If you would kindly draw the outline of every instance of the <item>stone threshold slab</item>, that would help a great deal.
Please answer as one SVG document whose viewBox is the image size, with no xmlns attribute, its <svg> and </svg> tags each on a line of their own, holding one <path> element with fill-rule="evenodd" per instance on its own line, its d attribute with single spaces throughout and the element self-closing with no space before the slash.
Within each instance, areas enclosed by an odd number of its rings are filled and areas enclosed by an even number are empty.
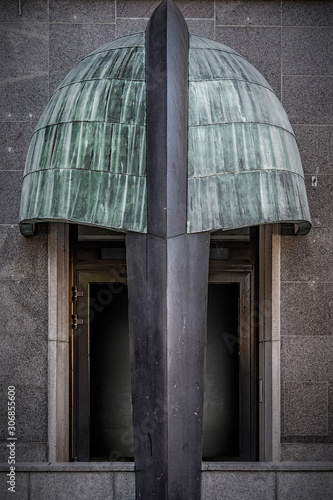
<svg viewBox="0 0 333 500">
<path fill-rule="evenodd" d="M 308 472 L 333 471 L 333 462 L 202 462 L 202 471 L 221 472 L 236 471 L 243 472 L 261 472 L 268 471 L 273 472 L 277 471 L 286 472 Z M 134 462 L 100 462 L 96 463 L 86 462 L 71 462 L 67 463 L 45 462 L 18 462 L 15 464 L 16 472 L 112 472 L 134 472 Z M 8 471 L 8 463 L 0 463 L 0 471 Z"/>
</svg>

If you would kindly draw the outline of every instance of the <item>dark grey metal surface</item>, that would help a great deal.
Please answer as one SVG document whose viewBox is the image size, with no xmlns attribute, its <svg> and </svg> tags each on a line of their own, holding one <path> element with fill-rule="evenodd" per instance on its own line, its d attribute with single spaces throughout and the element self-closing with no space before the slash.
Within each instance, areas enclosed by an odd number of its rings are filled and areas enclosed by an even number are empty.
<svg viewBox="0 0 333 500">
<path fill-rule="evenodd" d="M 146 30 L 146 112 L 147 134 L 146 138 L 147 148 L 147 180 L 148 232 L 163 237 L 170 237 L 186 232 L 187 154 L 188 79 L 188 64 L 189 38 L 187 26 L 183 17 L 178 9 L 171 0 L 166 0 L 160 4 L 153 14 Z"/>
<path fill-rule="evenodd" d="M 148 235 L 128 232 L 126 238 L 129 299 L 129 317 L 131 345 L 133 418 L 136 474 L 136 499 L 201 499 L 202 430 L 205 338 L 209 247 L 209 233 L 186 235 L 187 137 L 188 70 L 188 31 L 182 15 L 173 2 L 164 0 L 152 16 L 146 32 L 147 130 L 147 169 Z"/>
<path fill-rule="evenodd" d="M 127 240 L 130 338 L 132 359 L 132 390 L 137 498 L 162 499 L 200 499 L 200 484 L 202 453 L 202 431 L 204 368 L 204 357 L 209 244 L 209 235 L 205 233 L 194 235 L 182 235 L 172 238 L 163 238 L 135 233 L 127 233 Z"/>
</svg>

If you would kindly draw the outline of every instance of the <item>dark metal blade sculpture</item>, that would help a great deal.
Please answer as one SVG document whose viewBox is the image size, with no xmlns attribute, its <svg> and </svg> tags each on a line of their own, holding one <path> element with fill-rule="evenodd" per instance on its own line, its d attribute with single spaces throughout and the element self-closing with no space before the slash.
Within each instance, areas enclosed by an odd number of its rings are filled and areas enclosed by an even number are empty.
<svg viewBox="0 0 333 500">
<path fill-rule="evenodd" d="M 195 500 L 201 497 L 202 429 L 204 385 L 204 358 L 209 246 L 209 233 L 186 234 L 187 218 L 187 132 L 188 96 L 188 30 L 182 14 L 171 0 L 164 0 L 153 14 L 146 31 L 147 168 L 148 234 L 128 232 L 126 237 L 128 272 L 130 332 L 131 338 L 133 419 L 136 475 L 136 499 L 156 499 Z"/>
</svg>

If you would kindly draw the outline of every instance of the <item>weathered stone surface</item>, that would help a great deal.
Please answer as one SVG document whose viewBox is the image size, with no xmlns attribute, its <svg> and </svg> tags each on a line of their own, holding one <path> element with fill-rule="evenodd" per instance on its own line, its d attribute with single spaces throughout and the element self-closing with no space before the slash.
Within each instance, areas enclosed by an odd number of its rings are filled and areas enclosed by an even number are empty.
<svg viewBox="0 0 333 500">
<path fill-rule="evenodd" d="M 282 237 L 281 268 L 281 279 L 284 281 L 333 281 L 333 266 L 331 265 L 333 257 L 333 230 L 329 228 L 313 228 L 308 236 L 300 236 L 295 238 L 287 237 Z"/>
<path fill-rule="evenodd" d="M 5 388 L 11 385 L 18 386 L 23 385 L 27 385 L 31 387 L 46 387 L 47 383 L 47 342 L 42 333 L 29 332 L 27 331 L 24 337 L 14 332 L 11 334 L 4 334 L 1 339 L 2 347 L 0 354 L 0 362 L 2 374 L 1 379 L 2 384 Z"/>
<path fill-rule="evenodd" d="M 280 25 L 281 21 L 281 4 L 278 0 L 274 0 L 269 2 L 262 0 L 247 1 L 241 2 L 237 0 L 216 0 L 216 20 L 217 24 L 222 25 Z"/>
<path fill-rule="evenodd" d="M 50 65 L 50 90 L 52 93 L 65 77 L 82 58 L 106 43 L 112 41 L 115 35 L 115 24 L 59 24 L 55 23 L 50 25 L 50 60 L 53 62 Z"/>
<path fill-rule="evenodd" d="M 16 426 L 15 435 L 19 443 L 28 442 L 47 442 L 47 387 L 46 380 L 43 386 L 37 387 L 31 384 L 17 384 L 14 379 L 8 373 L 7 383 L 2 385 L 1 394 L 1 400 L 6 402 L 7 398 L 8 385 L 15 385 L 15 398 Z M 6 421 L 4 417 L 1 427 L 1 440 L 5 441 L 8 437 Z M 17 455 L 17 462 L 22 459 Z"/>
<path fill-rule="evenodd" d="M 35 72 L 30 74 L 23 74 L 12 77 L 0 78 L 0 120 L 13 122 L 20 121 L 35 122 L 40 116 L 48 101 L 48 74 L 47 69 L 39 72 Z"/>
<path fill-rule="evenodd" d="M 114 21 L 115 13 L 115 2 L 107 2 L 103 0 L 96 0 L 92 1 L 78 0 L 73 1 L 69 0 L 50 0 L 49 4 L 50 14 L 50 22 L 81 23 L 109 23 Z"/>
<path fill-rule="evenodd" d="M 333 123 L 333 78 L 330 76 L 285 76 L 283 79 L 283 85 L 282 94 L 284 107 L 292 124 L 321 124 L 328 125 Z"/>
<path fill-rule="evenodd" d="M 309 473 L 305 475 L 303 473 L 291 472 L 282 472 L 284 473 L 277 472 L 277 496 L 278 500 L 307 500 L 311 499 L 320 500 L 328 500 L 331 496 L 333 489 L 333 473 L 317 472 Z"/>
<path fill-rule="evenodd" d="M 21 194 L 22 176 L 22 172 L 6 171 L 0 171 L 0 224 L 17 224 L 19 221 L 19 211 Z"/>
<path fill-rule="evenodd" d="M 48 430 L 47 425 L 48 404 L 47 387 L 46 379 L 43 387 L 35 387 L 32 385 L 16 385 L 17 409 L 17 418 L 16 422 L 17 428 L 17 436 L 20 441 L 47 442 L 47 434 Z"/>
<path fill-rule="evenodd" d="M 119 0 L 117 3 L 117 18 L 144 18 L 148 19 L 159 4 L 160 2 L 157 0 L 129 0 L 131 1 L 123 0 Z"/>
<path fill-rule="evenodd" d="M 11 334 L 23 336 L 23 339 L 28 332 L 38 332 L 43 335 L 47 329 L 47 281 L 27 280 L 18 281 L 16 280 L 0 280 L 0 302 L 3 306 L 2 313 L 1 330 L 2 334 Z"/>
<path fill-rule="evenodd" d="M 290 282 L 286 283 L 282 282 L 281 287 L 281 335 L 308 335 L 312 336 L 317 335 L 332 335 L 333 313 L 332 284 L 316 282 Z"/>
<path fill-rule="evenodd" d="M 329 380 L 328 387 L 328 442 L 333 444 L 333 382 Z"/>
<path fill-rule="evenodd" d="M 282 1 L 282 21 L 283 25 L 291 26 L 295 25 L 308 26 L 333 26 L 333 12 L 331 0 L 314 1 L 310 0 L 303 1 L 300 0 L 296 1 Z"/>
<path fill-rule="evenodd" d="M 294 130 L 301 155 L 303 168 L 305 173 L 316 174 L 317 168 L 319 174 L 331 174 L 333 171 L 333 157 L 332 153 L 333 147 L 333 126 L 324 126 L 298 125 L 294 126 Z"/>
<path fill-rule="evenodd" d="M 284 461 L 333 461 L 333 444 L 321 443 L 281 443 L 281 460 Z"/>
<path fill-rule="evenodd" d="M 284 425 L 283 432 L 285 436 L 326 436 L 328 433 L 328 386 L 327 382 L 286 382 L 284 385 L 283 395 L 284 419 Z"/>
<path fill-rule="evenodd" d="M 1 80 L 14 79 L 24 75 L 29 76 L 43 71 L 47 71 L 48 65 L 48 28 L 47 24 L 35 23 L 0 23 L 0 57 L 5 71 L 1 76 Z"/>
<path fill-rule="evenodd" d="M 48 459 L 48 445 L 47 441 L 43 442 L 30 442 L 18 441 L 16 447 L 16 457 L 18 462 L 46 462 Z M 0 462 L 6 463 L 8 458 L 7 452 L 7 448 L 6 448 L 8 441 L 0 443 Z"/>
<path fill-rule="evenodd" d="M 0 279 L 10 280 L 33 279 L 47 279 L 48 274 L 47 263 L 47 224 L 38 224 L 36 227 L 36 234 L 32 237 L 25 237 L 20 234 L 19 225 L 14 225 L 0 226 Z"/>
<path fill-rule="evenodd" d="M 329 75 L 333 73 L 333 28 L 318 28 L 284 27 L 282 34 L 282 45 L 283 71 L 284 75 Z"/>
<path fill-rule="evenodd" d="M 246 473 L 238 472 L 210 472 L 208 471 L 203 473 L 202 480 L 202 500 L 233 499 L 241 500 L 258 499 L 272 500 L 275 499 L 275 476 L 273 472 L 256 472 Z"/>
<path fill-rule="evenodd" d="M 21 1 L 21 16 L 19 13 L 19 3 L 12 0 L 1 0 L 0 22 L 13 22 L 17 23 L 36 22 L 48 22 L 48 0 L 25 0 Z"/>
<path fill-rule="evenodd" d="M 282 337 L 281 354 L 281 369 L 282 381 L 319 381 L 332 381 L 333 377 L 333 373 L 332 369 L 333 363 L 333 336 L 311 337 L 291 336 L 293 337 Z"/>
<path fill-rule="evenodd" d="M 109 472 L 101 473 L 78 472 L 76 473 L 46 473 L 48 474 L 39 473 L 33 474 L 30 479 L 30 498 L 35 498 L 41 500 L 54 500 L 67 499 L 80 500 L 84 499 L 105 500 L 111 500 L 114 498 L 113 493 L 113 474 Z"/>
<path fill-rule="evenodd" d="M 123 19 L 119 18 L 121 19 L 117 19 L 116 28 L 116 37 L 118 38 L 123 36 L 145 31 L 148 22 L 148 18 L 146 19 Z"/>
<path fill-rule="evenodd" d="M 212 39 L 214 38 L 214 22 L 210 20 L 193 20 L 189 19 L 188 21 L 187 19 L 187 25 L 190 33 L 206 37 Z"/>
<path fill-rule="evenodd" d="M 279 97 L 280 96 L 281 82 L 280 69 L 281 71 L 281 36 L 279 28 L 255 27 L 248 28 L 242 27 L 224 27 L 216 26 L 216 40 L 234 49 L 242 55 L 258 69 L 267 80 Z"/>
<path fill-rule="evenodd" d="M 48 94 L 47 76 L 48 72 L 48 25 L 43 23 L 1 23 L 0 28 L 1 39 L 0 50 L 0 57 L 4 69 L 0 77 L 0 110 L 1 108 L 0 119 L 4 121 L 35 121 L 41 112 L 47 100 Z"/>
<path fill-rule="evenodd" d="M 312 188 L 312 176 L 307 175 L 306 178 L 306 182 L 309 206 L 312 222 L 314 227 L 333 227 L 333 212 L 331 207 L 333 186 L 333 175 L 317 175 L 317 186 Z"/>
<path fill-rule="evenodd" d="M 159 4 L 161 0 L 118 0 L 117 5 L 117 17 L 140 18 L 149 18 L 155 9 Z M 214 18 L 214 4 L 213 0 L 208 0 L 203 2 L 199 0 L 180 0 L 175 2 L 185 18 Z"/>
<path fill-rule="evenodd" d="M 17 122 L 13 123 L 2 123 L 0 130 L 0 170 L 19 170 L 23 171 L 26 157 L 31 137 L 36 123 L 34 122 Z"/>
<path fill-rule="evenodd" d="M 135 477 L 133 473 L 129 472 L 118 472 L 114 474 L 114 498 L 118 500 L 130 500 L 135 499 Z"/>
<path fill-rule="evenodd" d="M 40 472 L 54 473 L 71 472 L 116 472 L 129 472 L 134 476 L 134 462 L 124 462 L 119 461 L 115 462 L 41 462 L 31 463 L 23 462 L 17 463 L 17 470 L 20 472 L 27 472 L 29 471 L 33 473 Z M 299 470 L 296 468 L 291 468 L 285 464 L 282 470 Z M 6 470 L 7 464 L 0 463 L 0 471 Z M 260 465 L 259 470 L 262 470 L 262 465 Z M 322 467 L 318 470 L 323 470 Z"/>
<path fill-rule="evenodd" d="M 10 485 L 6 482 L 10 479 L 7 475 L 8 471 L 4 472 L 1 472 L 0 477 L 0 496 L 2 500 L 12 500 L 13 498 L 17 498 L 21 500 L 29 500 L 29 473 L 16 473 L 15 478 L 15 493 L 7 490 Z"/>
</svg>

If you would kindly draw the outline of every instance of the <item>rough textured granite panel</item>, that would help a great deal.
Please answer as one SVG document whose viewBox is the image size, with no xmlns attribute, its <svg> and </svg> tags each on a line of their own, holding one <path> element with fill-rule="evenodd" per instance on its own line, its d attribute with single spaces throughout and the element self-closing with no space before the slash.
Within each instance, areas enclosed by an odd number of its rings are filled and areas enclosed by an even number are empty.
<svg viewBox="0 0 333 500">
<path fill-rule="evenodd" d="M 47 415 L 48 411 L 47 398 L 47 388 L 45 383 L 43 387 L 36 387 L 31 384 L 16 384 L 13 377 L 11 382 L 11 375 L 7 374 L 7 384 L 2 384 L 0 393 L 2 401 L 7 401 L 7 388 L 9 384 L 15 386 L 15 398 L 16 426 L 15 435 L 19 443 L 32 441 L 33 442 L 47 442 Z M 8 437 L 6 421 L 6 415 L 1 416 L 1 423 L 0 440 L 5 441 Z M 19 456 L 16 461 L 20 461 Z"/>
<path fill-rule="evenodd" d="M 328 433 L 328 386 L 327 382 L 288 382 L 284 384 L 283 396 L 284 400 L 284 425 L 283 432 L 285 436 L 326 436 Z"/>
<path fill-rule="evenodd" d="M 145 31 L 148 22 L 148 18 L 146 19 L 117 19 L 116 26 L 116 37 L 118 38 L 127 35 L 139 32 Z"/>
<path fill-rule="evenodd" d="M 23 121 L 34 122 L 39 119 L 42 112 L 48 101 L 48 70 L 20 75 L 13 77 L 6 77 L 0 76 L 0 120 L 13 122 L 18 121 Z"/>
<path fill-rule="evenodd" d="M 133 473 L 129 472 L 118 472 L 114 474 L 114 496 L 116 500 L 128 500 L 135 499 L 135 477 Z"/>
<path fill-rule="evenodd" d="M 33 387 L 46 387 L 47 383 L 47 342 L 44 338 L 43 333 L 27 332 L 23 337 L 16 333 L 2 335 L 1 343 L 3 348 L 0 351 L 1 381 L 3 387 L 25 385 Z"/>
<path fill-rule="evenodd" d="M 284 461 L 333 461 L 333 444 L 321 443 L 281 443 L 281 460 Z"/>
<path fill-rule="evenodd" d="M 0 224 L 17 224 L 19 221 L 19 212 L 21 195 L 22 173 L 13 171 L 0 171 Z"/>
<path fill-rule="evenodd" d="M 32 75 L 38 72 L 47 71 L 48 65 L 48 28 L 47 24 L 35 23 L 4 23 L 0 25 L 0 59 L 5 69 L 5 74 L 1 76 L 7 78 L 16 78 L 23 75 Z"/>
<path fill-rule="evenodd" d="M 175 0 L 175 2 L 181 11 L 185 18 L 193 18 L 191 19 L 201 18 L 205 19 L 210 18 L 214 18 L 214 0 L 207 0 L 203 1 L 199 0 Z"/>
<path fill-rule="evenodd" d="M 114 21 L 115 15 L 115 1 L 95 0 L 91 1 L 81 0 L 49 0 L 50 18 L 50 22 L 83 23 L 109 23 Z"/>
<path fill-rule="evenodd" d="M 254 27 L 216 27 L 216 40 L 234 49 L 242 55 L 260 71 L 267 80 L 279 97 L 281 85 L 281 39 L 280 28 Z"/>
<path fill-rule="evenodd" d="M 308 335 L 312 336 L 317 335 L 333 335 L 332 325 L 333 323 L 333 283 L 309 282 L 281 282 L 281 335 Z"/>
<path fill-rule="evenodd" d="M 281 348 L 281 371 L 282 381 L 286 382 L 291 381 L 322 381 L 324 382 L 333 380 L 333 373 L 332 369 L 333 363 L 333 336 L 327 337 L 308 337 L 295 336 L 291 337 L 282 337 Z"/>
<path fill-rule="evenodd" d="M 117 17 L 140 18 L 149 18 L 160 2 L 160 0 L 117 0 Z M 182 12 L 183 15 L 187 18 L 214 18 L 214 4 L 213 0 L 207 0 L 203 2 L 199 0 L 177 0 L 175 2 Z"/>
<path fill-rule="evenodd" d="M 48 289 L 47 281 L 27 280 L 17 281 L 19 280 L 0 280 L 0 303 L 2 304 L 1 313 L 1 334 L 13 334 L 21 336 L 24 338 L 27 332 L 35 332 L 44 335 L 47 329 L 48 323 L 47 311 L 48 303 L 47 301 Z"/>
<path fill-rule="evenodd" d="M 149 19 L 131 19 L 121 18 L 117 19 L 116 26 L 116 38 L 141 31 L 145 31 Z M 201 20 L 187 19 L 187 25 L 190 33 L 196 34 L 202 36 L 213 39 L 214 37 L 214 22 L 210 20 Z"/>
<path fill-rule="evenodd" d="M 76 473 L 38 473 L 31 475 L 30 482 L 30 498 L 41 500 L 61 500 L 65 499 L 78 500 L 88 499 L 99 500 L 111 500 L 114 498 L 113 493 L 113 474 L 109 472 L 101 473 L 78 472 Z"/>
<path fill-rule="evenodd" d="M 0 129 L 0 170 L 23 170 L 24 168 L 27 152 L 32 134 L 36 123 L 34 122 L 17 122 L 13 123 L 2 123 Z"/>
<path fill-rule="evenodd" d="M 29 500 L 29 473 L 15 473 L 15 493 L 7 490 L 10 485 L 6 482 L 10 479 L 7 475 L 8 471 L 6 472 L 1 472 L 0 477 L 0 498 L 3 500 L 11 500 L 15 499 L 24 500 Z"/>
<path fill-rule="evenodd" d="M 268 2 L 265 0 L 247 0 L 243 1 L 235 0 L 216 0 L 216 23 L 220 25 L 272 25 L 280 25 L 281 21 L 281 2 L 278 0 L 273 0 Z"/>
<path fill-rule="evenodd" d="M 311 188 L 312 176 L 305 176 L 306 182 L 308 199 L 311 218 L 314 227 L 333 227 L 333 213 L 331 203 L 332 203 L 333 181 L 333 175 L 317 175 L 317 186 Z"/>
<path fill-rule="evenodd" d="M 333 383 L 331 380 L 328 384 L 328 441 L 333 444 Z"/>
<path fill-rule="evenodd" d="M 213 39 L 214 37 L 214 22 L 209 20 L 191 20 L 191 19 L 187 21 L 188 28 L 190 33 L 206 37 L 207 38 Z"/>
<path fill-rule="evenodd" d="M 113 40 L 115 35 L 115 24 L 59 24 L 55 23 L 50 25 L 50 91 L 53 92 L 72 68 L 85 56 L 102 45 Z"/>
<path fill-rule="evenodd" d="M 48 22 L 48 0 L 21 0 L 21 14 L 20 16 L 19 3 L 12 0 L 1 0 L 0 18 L 0 22 L 13 22 L 17 23 L 34 22 L 34 21 L 41 22 Z"/>
<path fill-rule="evenodd" d="M 328 75 L 333 73 L 333 28 L 317 28 L 285 27 L 282 32 L 282 45 L 283 73 L 286 75 Z"/>
<path fill-rule="evenodd" d="M 24 462 L 46 462 L 48 459 L 48 446 L 47 442 L 26 442 L 18 441 L 16 447 L 16 455 L 17 461 Z M 7 452 L 7 445 L 8 441 L 0 443 L 0 462 L 7 462 L 8 457 Z"/>
<path fill-rule="evenodd" d="M 317 168 L 319 174 L 328 174 L 333 173 L 333 157 L 332 153 L 333 147 L 333 126 L 323 126 L 300 125 L 294 126 L 294 130 L 302 159 L 303 168 L 305 173 L 316 174 Z"/>
<path fill-rule="evenodd" d="M 291 237 L 282 237 L 281 266 L 281 279 L 284 281 L 333 281 L 333 268 L 332 264 L 333 258 L 333 230 L 329 228 L 313 228 L 307 236 Z"/>
<path fill-rule="evenodd" d="M 292 124 L 318 124 L 329 125 L 333 123 L 333 77 L 325 76 L 284 76 L 282 91 L 284 107 Z"/>
<path fill-rule="evenodd" d="M 291 26 L 295 25 L 312 26 L 333 26 L 333 17 L 332 0 L 322 0 L 318 1 L 310 0 L 282 0 L 282 24 Z"/>
<path fill-rule="evenodd" d="M 0 226 L 0 279 L 12 279 L 16 280 L 25 279 L 47 279 L 48 274 L 47 263 L 47 224 L 36 224 L 36 234 L 31 237 L 25 237 L 20 234 L 19 225 L 5 226 Z"/>
<path fill-rule="evenodd" d="M 277 496 L 278 500 L 328 500 L 332 498 L 333 484 L 333 473 L 317 472 L 304 474 L 300 472 L 277 472 Z"/>
<path fill-rule="evenodd" d="M 16 435 L 19 440 L 27 442 L 47 442 L 48 430 L 47 424 L 48 420 L 48 402 L 47 387 L 45 383 L 45 387 L 35 387 L 31 385 L 16 385 L 17 411 L 17 417 L 16 422 L 17 430 Z"/>
<path fill-rule="evenodd" d="M 242 473 L 232 472 L 220 472 L 216 471 L 212 472 L 203 472 L 202 479 L 202 500 L 237 499 L 237 500 L 264 499 L 266 500 L 275 499 L 275 476 L 273 472 L 262 473 L 260 472 Z"/>
</svg>

